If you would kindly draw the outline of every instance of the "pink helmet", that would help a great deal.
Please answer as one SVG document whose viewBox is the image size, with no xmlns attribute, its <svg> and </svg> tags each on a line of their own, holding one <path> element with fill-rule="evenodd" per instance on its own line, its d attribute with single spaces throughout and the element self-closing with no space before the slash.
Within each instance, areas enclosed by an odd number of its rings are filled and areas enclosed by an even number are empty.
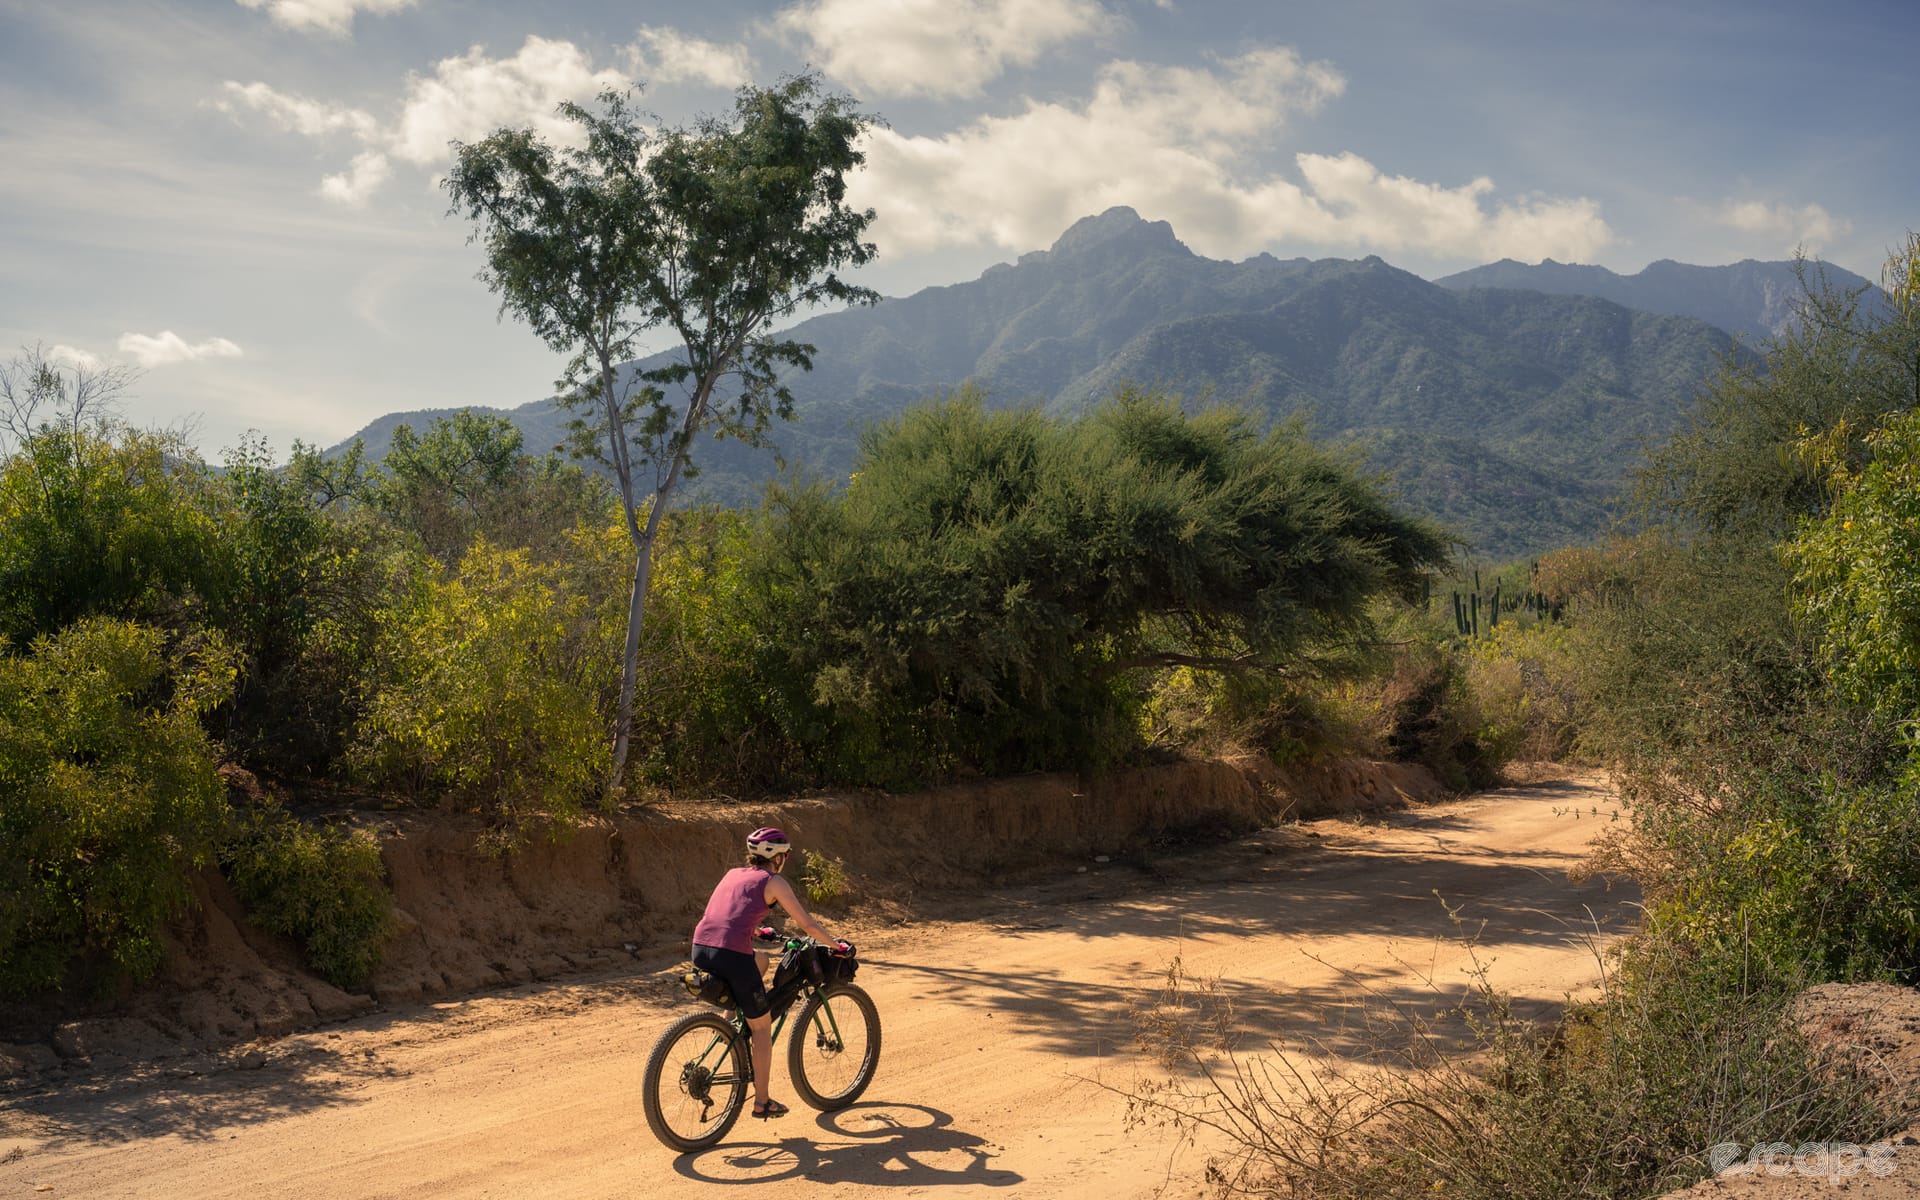
<svg viewBox="0 0 1920 1200">
<path fill-rule="evenodd" d="M 770 859 L 791 851 L 791 844 L 786 834 L 781 829 L 770 827 L 759 828 L 748 836 L 746 845 L 749 855 L 755 858 Z"/>
</svg>

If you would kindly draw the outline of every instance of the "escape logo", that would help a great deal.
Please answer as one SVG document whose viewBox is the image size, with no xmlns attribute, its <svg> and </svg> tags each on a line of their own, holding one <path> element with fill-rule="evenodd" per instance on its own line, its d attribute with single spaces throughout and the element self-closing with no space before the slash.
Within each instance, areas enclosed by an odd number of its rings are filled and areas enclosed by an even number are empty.
<svg viewBox="0 0 1920 1200">
<path fill-rule="evenodd" d="M 1750 1150 L 1741 1143 L 1719 1143 L 1709 1150 L 1709 1162 L 1715 1176 L 1755 1175 L 1782 1176 L 1794 1175 L 1823 1178 L 1844 1179 L 1863 1173 L 1877 1177 L 1889 1176 L 1895 1168 L 1895 1147 L 1890 1141 L 1880 1141 L 1864 1147 L 1848 1142 L 1808 1142 L 1796 1146 L 1786 1142 L 1764 1142 L 1753 1145 Z"/>
</svg>

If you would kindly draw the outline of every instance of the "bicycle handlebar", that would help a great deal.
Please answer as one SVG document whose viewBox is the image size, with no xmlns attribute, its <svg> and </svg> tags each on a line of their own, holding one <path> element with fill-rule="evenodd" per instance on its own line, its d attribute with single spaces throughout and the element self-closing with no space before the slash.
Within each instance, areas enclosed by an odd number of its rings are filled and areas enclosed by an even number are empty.
<svg viewBox="0 0 1920 1200">
<path fill-rule="evenodd" d="M 833 943 L 822 943 L 806 935 L 782 937 L 768 925 L 755 929 L 755 936 L 763 940 L 781 942 L 784 950 L 790 951 L 814 947 L 819 947 L 838 957 L 855 957 L 856 949 L 852 943 L 842 938 Z"/>
</svg>

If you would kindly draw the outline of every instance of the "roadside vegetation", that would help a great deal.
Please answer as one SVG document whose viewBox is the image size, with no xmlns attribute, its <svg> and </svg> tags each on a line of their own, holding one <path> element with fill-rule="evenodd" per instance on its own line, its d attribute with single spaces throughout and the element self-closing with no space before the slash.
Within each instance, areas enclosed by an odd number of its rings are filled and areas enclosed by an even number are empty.
<svg viewBox="0 0 1920 1200">
<path fill-rule="evenodd" d="M 623 507 L 600 478 L 557 458 L 529 456 L 508 423 L 467 414 L 399 433 L 380 464 L 296 445 L 285 464 L 252 442 L 209 464 L 178 440 L 126 427 L 101 394 L 77 407 L 87 376 L 28 354 L 8 366 L 13 431 L 0 469 L 0 933 L 5 991 L 111 990 L 156 969 L 166 921 L 192 900 L 196 872 L 220 869 L 257 922 L 299 942 L 316 972 L 350 986 L 372 972 L 391 920 L 373 843 L 348 823 L 302 816 L 372 805 L 472 813 L 502 854 L 532 838 L 565 836 L 587 812 L 664 796 L 763 795 L 828 784 L 913 789 L 968 775 L 1047 769 L 1091 771 L 1227 739 L 1289 755 L 1386 744 L 1345 693 L 1379 670 L 1413 672 L 1395 719 L 1430 722 L 1465 684 L 1421 619 L 1420 601 L 1451 549 L 1443 533 L 1390 507 L 1373 480 L 1293 427 L 1263 429 L 1233 409 L 1186 414 L 1176 397 L 1128 390 L 1075 419 L 991 408 L 966 392 L 925 404 L 870 430 L 851 480 L 789 483 L 754 511 L 687 510 L 661 522 L 626 770 L 616 774 L 611 751 L 628 617 L 631 544 Z M 1448 755 L 1484 730 L 1407 739 L 1406 754 Z M 821 859 L 807 880 L 824 897 L 845 889 L 839 864 Z M 1315 750 L 1299 714 L 1343 705 Z M 231 789 L 216 768 L 267 783 Z"/>
<path fill-rule="evenodd" d="M 1474 605 L 1454 620 L 1468 647 L 1446 660 L 1471 680 L 1478 726 L 1493 745 L 1564 751 L 1613 771 L 1631 822 L 1603 839 L 1588 869 L 1633 879 L 1644 890 L 1645 920 L 1635 938 L 1596 959 L 1606 983 L 1602 1000 L 1573 1006 L 1551 1030 L 1517 1021 L 1484 978 L 1462 1015 L 1475 1034 L 1473 1055 L 1415 1021 L 1386 1019 L 1378 1061 L 1304 1073 L 1232 1036 L 1230 1019 L 1191 983 L 1150 1014 L 1142 1038 L 1191 1073 L 1133 1096 L 1136 1119 L 1217 1128 L 1239 1149 L 1213 1175 L 1224 1192 L 1326 1197 L 1653 1197 L 1708 1174 L 1712 1146 L 1872 1141 L 1900 1115 L 1869 1058 L 1810 1046 L 1794 1018 L 1793 999 L 1809 983 L 1920 979 L 1920 567 L 1920 239 L 1911 239 L 1886 270 L 1890 307 L 1868 314 L 1849 296 L 1810 280 L 1799 325 L 1767 347 L 1762 366 L 1731 359 L 1679 435 L 1653 452 L 1637 477 L 1628 528 L 1603 545 L 1559 551 L 1492 585 L 1522 588 L 1546 623 L 1474 623 Z"/>
</svg>

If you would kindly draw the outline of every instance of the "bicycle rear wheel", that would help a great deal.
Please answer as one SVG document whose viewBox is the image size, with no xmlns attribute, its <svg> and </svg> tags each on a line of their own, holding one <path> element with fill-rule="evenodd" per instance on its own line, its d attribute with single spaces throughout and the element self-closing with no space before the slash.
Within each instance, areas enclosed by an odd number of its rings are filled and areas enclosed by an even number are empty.
<svg viewBox="0 0 1920 1200">
<path fill-rule="evenodd" d="M 695 1013 L 675 1023 L 658 1040 L 650 1053 L 643 1079 L 643 1105 L 649 1126 L 660 1141 L 682 1152 L 704 1149 L 718 1143 L 738 1119 L 752 1080 L 750 1050 L 734 1024 L 713 1013 Z"/>
<path fill-rule="evenodd" d="M 875 1074 L 881 1047 L 881 1028 L 874 1002 L 862 988 L 852 984 L 834 984 L 810 996 L 797 1015 L 788 1048 L 790 1078 L 800 1099 L 819 1111 L 833 1111 L 853 1103 L 864 1092 Z"/>
</svg>

